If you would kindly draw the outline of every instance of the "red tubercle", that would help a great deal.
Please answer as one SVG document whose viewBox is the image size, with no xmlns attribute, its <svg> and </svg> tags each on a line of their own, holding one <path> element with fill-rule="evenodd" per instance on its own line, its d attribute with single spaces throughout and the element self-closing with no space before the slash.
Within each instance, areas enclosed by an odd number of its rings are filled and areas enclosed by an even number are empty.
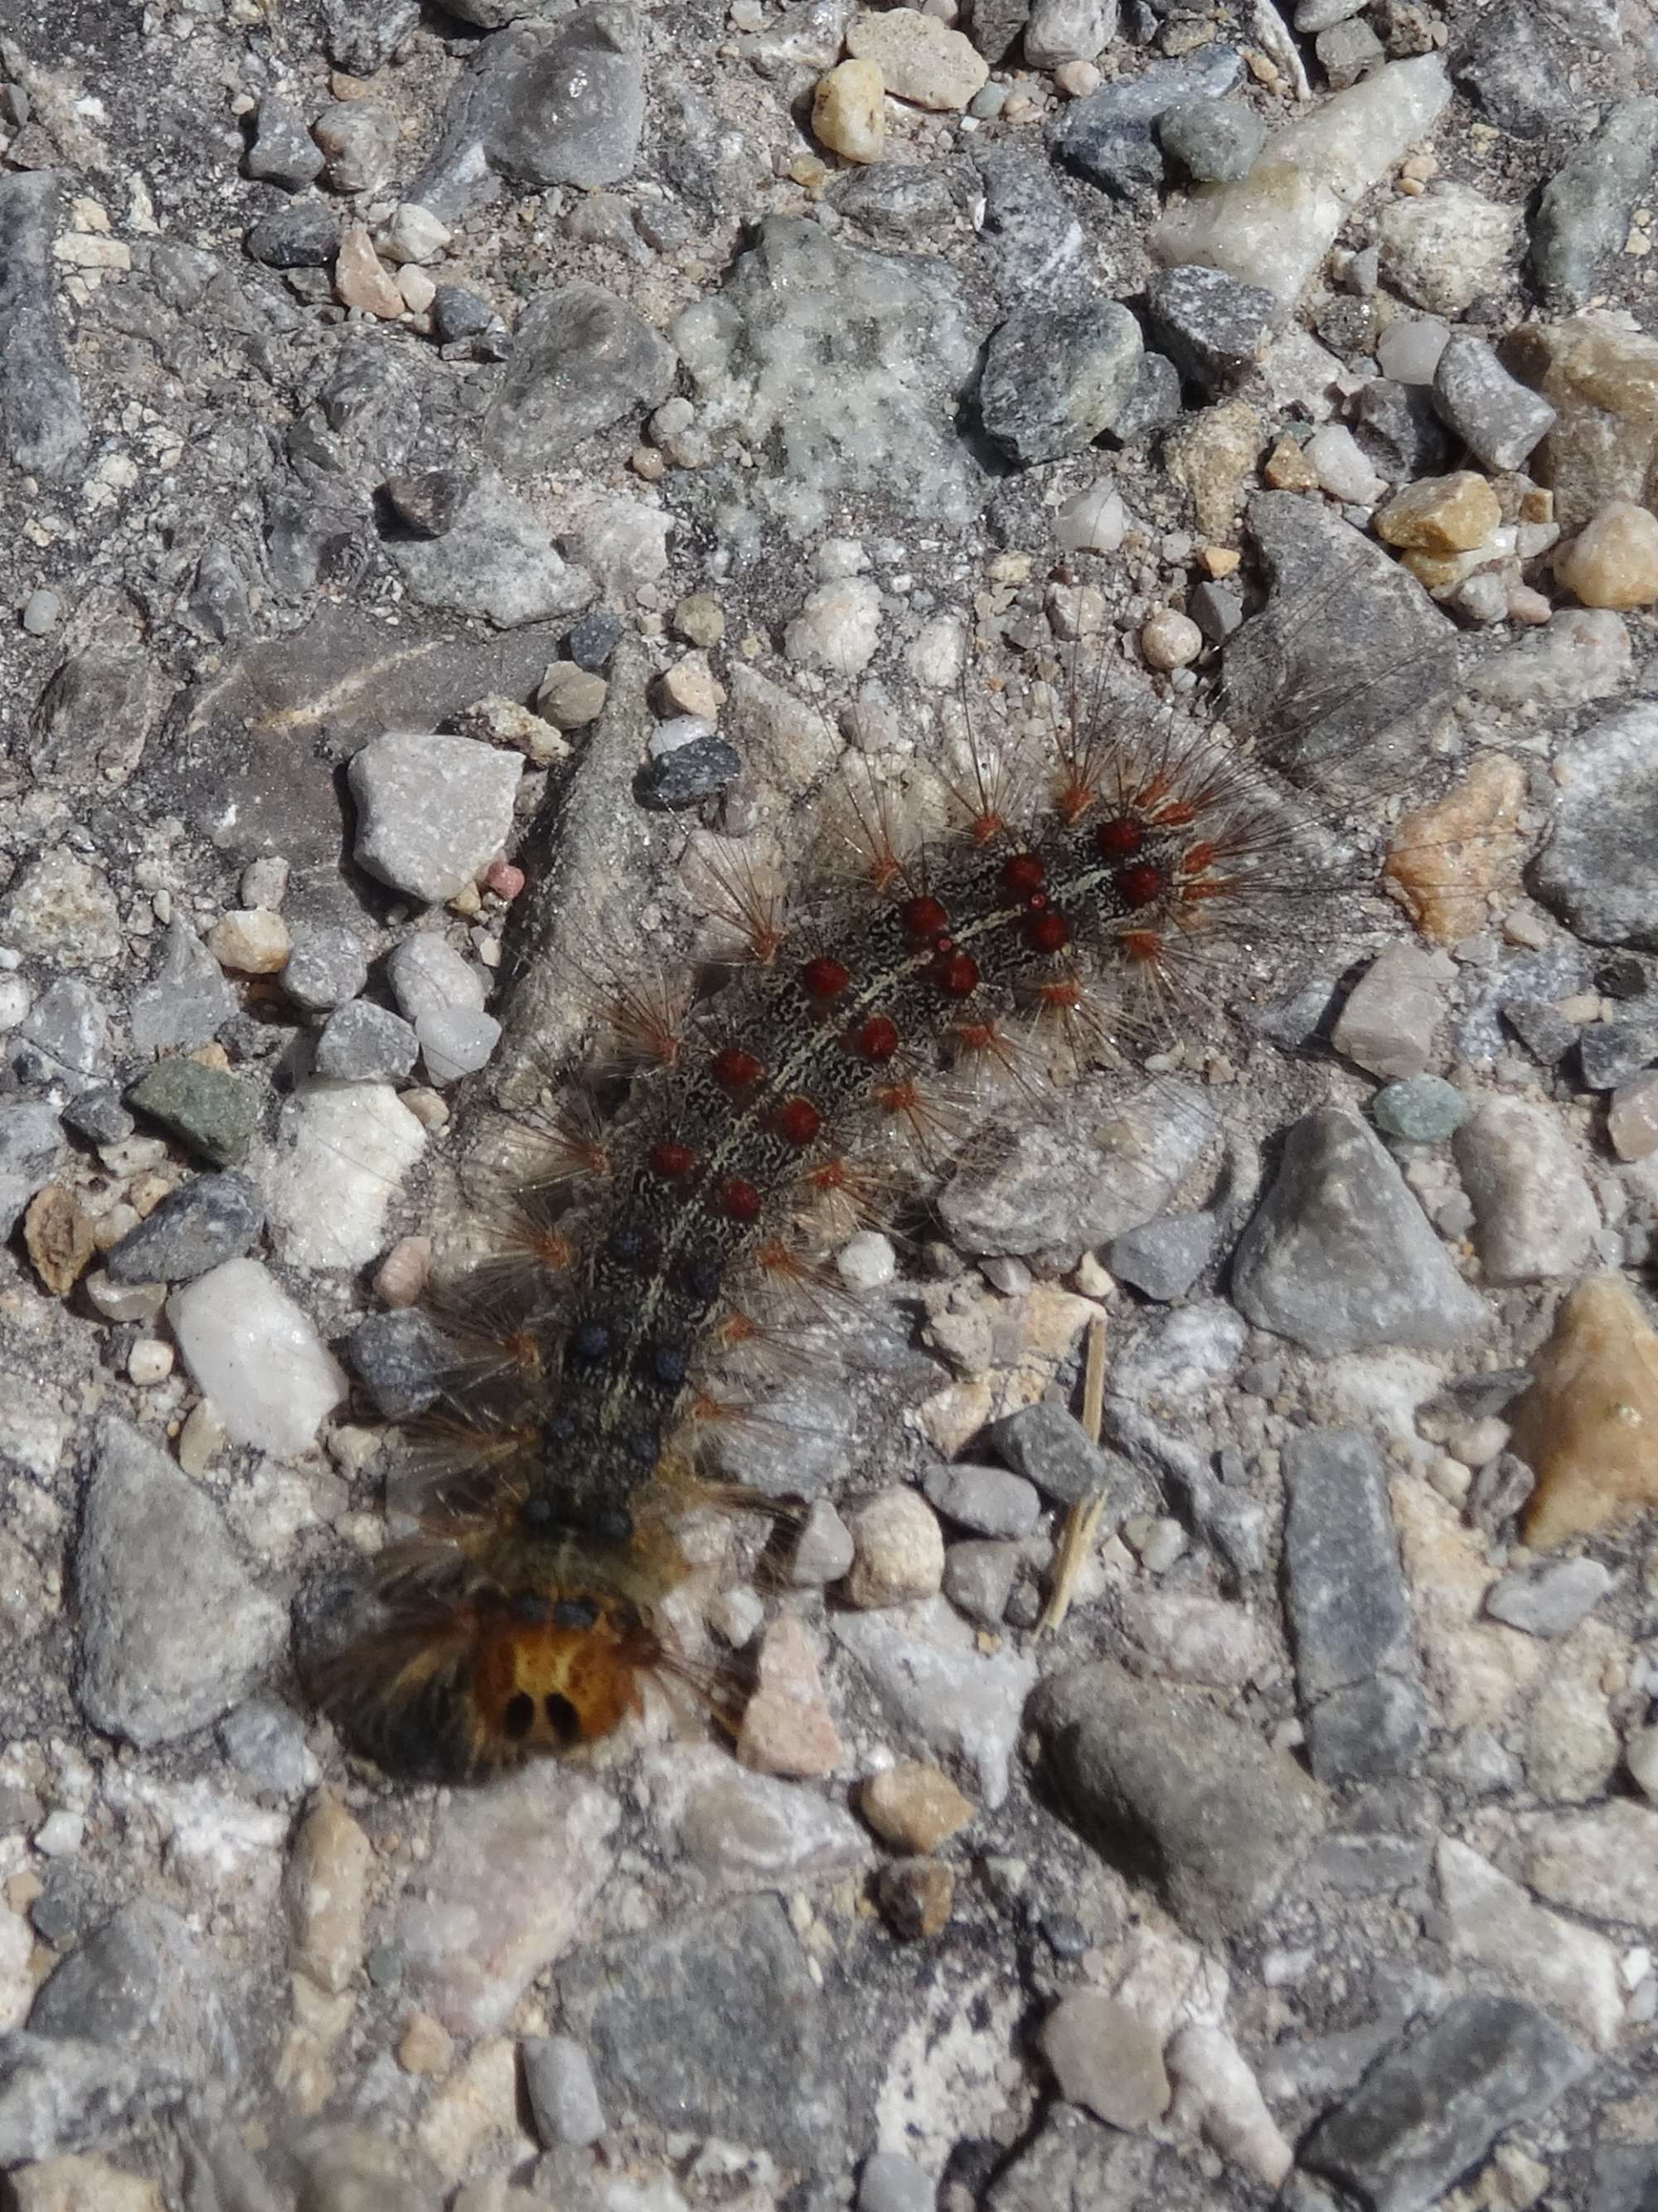
<svg viewBox="0 0 1658 2212">
<path fill-rule="evenodd" d="M 874 1016 L 864 1022 L 847 1039 L 849 1048 L 859 1057 L 872 1063 L 884 1062 L 896 1055 L 901 1042 L 901 1034 L 896 1025 L 889 1017 Z"/>
<path fill-rule="evenodd" d="M 807 962 L 800 972 L 801 985 L 809 996 L 819 1000 L 831 1000 L 842 994 L 850 987 L 852 972 L 843 963 L 825 955 Z"/>
<path fill-rule="evenodd" d="M 1187 877 L 1201 875 L 1213 866 L 1218 855 L 1217 847 L 1212 842 L 1202 842 L 1190 847 L 1181 857 L 1178 865 L 1178 872 Z"/>
<path fill-rule="evenodd" d="M 795 1096 L 782 1102 L 772 1115 L 772 1126 L 784 1140 L 795 1146 L 804 1146 L 814 1141 L 822 1127 L 822 1115 L 813 1103 L 804 1097 Z"/>
<path fill-rule="evenodd" d="M 716 1086 L 729 1093 L 739 1093 L 751 1088 L 762 1080 L 765 1072 L 764 1064 L 753 1054 L 738 1047 L 726 1047 L 716 1053 L 711 1063 L 710 1072 Z"/>
<path fill-rule="evenodd" d="M 762 1209 L 763 1202 L 761 1193 L 752 1183 L 740 1178 L 730 1178 L 720 1186 L 718 1199 L 719 1208 L 727 1218 L 740 1223 L 750 1223 L 758 1218 Z"/>
<path fill-rule="evenodd" d="M 653 1146 L 648 1155 L 648 1163 L 653 1172 L 665 1181 L 682 1182 L 689 1180 L 696 1170 L 697 1155 L 694 1148 L 678 1140 L 663 1139 Z"/>
<path fill-rule="evenodd" d="M 1046 866 L 1038 855 L 1027 853 L 1014 855 L 1005 863 L 1000 872 L 1000 880 L 1003 889 L 1014 896 L 1028 899 L 1043 891 L 1047 877 Z"/>
<path fill-rule="evenodd" d="M 1139 823 L 1127 817 L 1119 816 L 1100 824 L 1095 831 L 1096 848 L 1101 857 L 1108 862 L 1130 859 L 1141 849 L 1144 841 L 1144 830 Z"/>
<path fill-rule="evenodd" d="M 1167 875 L 1163 869 L 1150 862 L 1139 862 L 1120 870 L 1114 880 L 1116 891 L 1125 906 L 1133 909 L 1154 904 L 1169 888 Z"/>
<path fill-rule="evenodd" d="M 980 979 L 980 968 L 970 956 L 958 951 L 943 951 L 929 971 L 930 979 L 936 988 L 948 997 L 966 998 L 977 988 Z"/>
<path fill-rule="evenodd" d="M 1155 964 L 1163 956 L 1163 939 L 1157 931 L 1138 930 L 1126 933 L 1117 940 L 1126 957 L 1140 965 Z"/>
<path fill-rule="evenodd" d="M 900 924 L 907 936 L 923 943 L 943 936 L 950 927 L 950 915 L 941 902 L 930 895 L 919 895 L 904 902 L 898 909 Z"/>
<path fill-rule="evenodd" d="M 1061 914 L 1051 908 L 1030 915 L 1022 925 L 1022 937 L 1029 950 L 1044 954 L 1054 954 L 1064 949 L 1070 941 L 1072 933 L 1070 924 Z"/>
</svg>

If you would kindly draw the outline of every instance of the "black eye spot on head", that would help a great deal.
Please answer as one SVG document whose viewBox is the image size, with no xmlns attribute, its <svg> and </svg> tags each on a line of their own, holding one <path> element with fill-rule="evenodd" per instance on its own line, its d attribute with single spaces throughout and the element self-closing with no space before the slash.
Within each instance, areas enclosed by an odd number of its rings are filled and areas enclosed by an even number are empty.
<svg viewBox="0 0 1658 2212">
<path fill-rule="evenodd" d="M 629 1540 L 633 1533 L 632 1516 L 624 1507 L 613 1506 L 602 1509 L 596 1514 L 592 1523 L 595 1534 L 602 1540 L 613 1543 L 622 1543 Z"/>
<path fill-rule="evenodd" d="M 649 1366 L 652 1377 L 662 1387 L 677 1389 L 684 1382 L 689 1365 L 689 1356 L 682 1345 L 665 1343 L 654 1346 L 649 1356 Z"/>
<path fill-rule="evenodd" d="M 596 1627 L 599 1617 L 598 1606 L 592 1600 L 582 1598 L 568 1598 L 554 1601 L 550 1615 L 551 1625 L 559 1628 L 585 1631 Z"/>
<path fill-rule="evenodd" d="M 534 1699 L 528 1694 L 519 1691 L 507 1702 L 502 1718 L 504 1729 L 507 1735 L 515 1741 L 522 1740 L 529 1733 L 536 1717 Z"/>
<path fill-rule="evenodd" d="M 559 1692 L 547 1694 L 544 1703 L 548 1723 L 561 1746 L 569 1747 L 580 1741 L 581 1731 L 579 1712 L 570 1700 Z"/>
<path fill-rule="evenodd" d="M 587 1319 L 578 1323 L 570 1334 L 568 1347 L 570 1356 L 584 1364 L 595 1364 L 607 1358 L 611 1350 L 612 1334 L 609 1327 L 601 1320 Z"/>
</svg>

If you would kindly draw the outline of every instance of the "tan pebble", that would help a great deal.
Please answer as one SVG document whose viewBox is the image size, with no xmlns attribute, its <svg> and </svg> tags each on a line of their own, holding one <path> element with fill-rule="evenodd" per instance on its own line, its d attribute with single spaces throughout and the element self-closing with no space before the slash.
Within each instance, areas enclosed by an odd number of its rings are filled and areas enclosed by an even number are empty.
<svg viewBox="0 0 1658 2212">
<path fill-rule="evenodd" d="M 1658 1501 L 1658 1338 L 1632 1293 L 1618 1277 L 1597 1277 L 1583 1282 L 1562 1303 L 1552 1334 L 1536 1361 L 1533 1382 L 1512 1411 L 1512 1449 L 1534 1469 L 1539 1480 L 1523 1523 L 1524 1540 L 1534 1549 L 1546 1549 Z"/>
<path fill-rule="evenodd" d="M 405 2072 L 431 2075 L 446 2073 L 453 2055 L 453 2040 L 440 2021 L 428 2014 L 419 2010 L 410 2016 L 397 2046 L 397 2061 Z"/>
<path fill-rule="evenodd" d="M 604 708 L 609 689 L 604 678 L 567 661 L 550 664 L 536 697 L 536 712 L 556 730 L 568 731 L 586 727 L 597 719 Z"/>
<path fill-rule="evenodd" d="M 459 2072 L 434 2094 L 416 2130 L 418 2143 L 448 2183 L 457 2180 L 488 2138 L 496 2135 L 518 2148 L 518 2063 L 514 2039 L 504 2036 L 477 2045 Z"/>
<path fill-rule="evenodd" d="M 844 1586 L 848 1602 L 861 1607 L 884 1607 L 937 1594 L 941 1585 L 944 1565 L 944 1543 L 938 1519 L 924 1499 L 914 1491 L 899 1488 L 878 1496 L 851 1517 L 849 1525 L 854 1543 L 854 1559 Z"/>
<path fill-rule="evenodd" d="M 163 2200 L 157 2185 L 90 2154 L 57 2156 L 10 2170 L 9 2199 L 16 2212 L 164 2212 Z"/>
<path fill-rule="evenodd" d="M 1139 639 L 1141 653 L 1148 665 L 1154 669 L 1165 672 L 1188 665 L 1201 652 L 1203 641 L 1201 630 L 1187 615 L 1167 610 L 1151 617 L 1143 627 Z"/>
<path fill-rule="evenodd" d="M 869 1778 L 859 1792 L 858 1808 L 869 1826 L 886 1843 L 907 1853 L 920 1855 L 933 1853 L 971 1820 L 976 1808 L 941 1769 L 923 1761 L 903 1761 L 884 1772 Z"/>
<path fill-rule="evenodd" d="M 1517 824 L 1527 787 L 1524 771 L 1509 755 L 1483 754 L 1442 803 L 1406 815 L 1399 823 L 1384 872 L 1399 888 L 1422 935 L 1439 945 L 1458 944 L 1484 926 L 1489 898 L 1498 890 L 1512 890 L 1521 850 Z"/>
<path fill-rule="evenodd" d="M 1162 2057 L 1161 2038 L 1151 2022 L 1099 1990 L 1077 1989 L 1061 1998 L 1042 2023 L 1036 2039 L 1065 2098 L 1086 2107 L 1113 2126 L 1127 2130 L 1148 2129 L 1168 2110 L 1172 2093 Z"/>
<path fill-rule="evenodd" d="M 67 1297 L 88 1266 L 97 1248 L 95 1228 L 72 1193 L 59 1183 L 48 1183 L 31 1200 L 24 1216 L 24 1238 L 28 1255 L 46 1289 L 57 1297 Z"/>
<path fill-rule="evenodd" d="M 1467 551 L 1483 545 L 1502 524 L 1501 504 L 1490 482 L 1477 471 L 1464 471 L 1443 477 L 1426 478 L 1404 488 L 1375 515 L 1376 533 L 1390 546 L 1440 555 Z"/>
<path fill-rule="evenodd" d="M 333 282 L 336 296 L 345 306 L 357 308 L 380 319 L 395 319 L 405 312 L 405 300 L 398 284 L 377 258 L 367 226 L 358 222 L 347 228 L 337 254 Z"/>
<path fill-rule="evenodd" d="M 757 1771 L 800 1779 L 830 1773 L 842 1757 L 842 1746 L 825 1701 L 817 1655 L 805 1629 L 796 1616 L 784 1613 L 768 1630 L 759 1658 L 757 1686 L 746 1707 L 737 1747 L 739 1762 Z"/>
<path fill-rule="evenodd" d="M 1658 517 L 1634 501 L 1619 500 L 1604 505 L 1557 559 L 1556 574 L 1562 585 L 1586 606 L 1621 610 L 1648 605 L 1658 599 Z"/>
<path fill-rule="evenodd" d="M 339 1801 L 325 1792 L 319 1796 L 298 1831 L 286 1872 L 285 1888 L 295 1967 L 321 1989 L 332 1994 L 344 1990 L 357 1970 L 362 1955 L 367 1880 L 374 1854 L 367 1835 Z"/>
<path fill-rule="evenodd" d="M 692 645 L 706 650 L 720 643 L 725 634 L 725 615 L 719 601 L 707 592 L 686 594 L 675 607 L 672 618 L 674 631 Z"/>
<path fill-rule="evenodd" d="M 398 1241 L 386 1255 L 374 1279 L 374 1288 L 385 1304 L 398 1309 L 411 1307 L 422 1295 L 430 1274 L 433 1250 L 432 1239 L 423 1236 L 408 1236 Z"/>
<path fill-rule="evenodd" d="M 373 81 L 343 70 L 336 70 L 330 72 L 329 87 L 335 100 L 343 102 L 355 101 L 371 96 L 374 89 Z"/>
<path fill-rule="evenodd" d="M 1658 1152 L 1658 1073 L 1640 1075 L 1613 1091 L 1608 1104 L 1607 1131 L 1609 1139 L 1619 1158 L 1628 1162 L 1642 1161 Z"/>
<path fill-rule="evenodd" d="M 699 651 L 686 654 L 659 678 L 657 688 L 659 698 L 673 714 L 688 714 L 715 720 L 726 699 L 726 690 L 712 674 L 706 654 Z"/>
<path fill-rule="evenodd" d="M 185 1473 L 196 1477 L 206 1473 L 228 1442 L 228 1434 L 210 1401 L 206 1398 L 198 1401 L 185 1420 L 178 1442 L 179 1463 Z"/>
<path fill-rule="evenodd" d="M 1218 580 L 1231 575 L 1241 564 L 1242 555 L 1236 549 L 1220 545 L 1206 545 L 1200 549 L 1199 557 L 1207 574 L 1213 580 Z"/>
<path fill-rule="evenodd" d="M 881 1911 L 896 1935 L 908 1941 L 924 1940 L 938 1935 L 948 1923 L 954 1905 L 955 1871 L 944 1863 L 925 1857 L 914 1857 L 895 1862 L 882 1869 L 877 1881 L 877 1898 Z"/>
<path fill-rule="evenodd" d="M 1301 445 L 1293 437 L 1286 434 L 1278 439 L 1263 466 L 1262 474 L 1267 484 L 1276 489 L 1311 490 L 1317 487 L 1317 474 Z"/>
<path fill-rule="evenodd" d="M 635 450 L 629 459 L 629 465 L 642 480 L 653 483 L 662 481 L 667 471 L 667 463 L 664 455 L 654 447 L 641 446 Z"/>
<path fill-rule="evenodd" d="M 423 314 L 432 307 L 437 287 L 435 282 L 424 268 L 410 262 L 399 268 L 395 280 L 405 306 L 411 313 Z"/>
<path fill-rule="evenodd" d="M 1056 88 L 1067 99 L 1084 99 L 1099 88 L 1102 80 L 1101 72 L 1093 60 L 1072 59 L 1060 64 L 1053 72 Z"/>
<path fill-rule="evenodd" d="M 814 95 L 811 122 L 812 132 L 824 147 L 847 160 L 864 165 L 880 161 L 885 143 L 885 87 L 882 70 L 874 59 L 853 58 L 837 64 L 819 79 Z"/>
<path fill-rule="evenodd" d="M 220 966 L 246 974 L 262 975 L 277 973 L 287 964 L 292 949 L 288 927 L 279 914 L 269 908 L 235 909 L 220 917 L 207 933 L 207 948 Z"/>
<path fill-rule="evenodd" d="M 886 88 L 897 98 L 932 111 L 963 110 L 989 78 L 989 66 L 966 36 L 919 10 L 900 7 L 855 15 L 847 32 L 847 49 L 854 58 L 871 60 L 879 65 Z"/>
<path fill-rule="evenodd" d="M 1510 619 L 1531 626 L 1541 626 L 1548 623 L 1552 614 L 1552 604 L 1545 594 L 1523 582 L 1509 584 L 1507 593 L 1508 612 Z"/>
</svg>

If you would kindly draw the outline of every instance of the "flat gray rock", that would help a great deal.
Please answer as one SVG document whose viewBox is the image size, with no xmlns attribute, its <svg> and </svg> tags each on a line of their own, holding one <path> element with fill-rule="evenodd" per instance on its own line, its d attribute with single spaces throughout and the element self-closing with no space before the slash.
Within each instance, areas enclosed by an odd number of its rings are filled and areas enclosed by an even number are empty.
<svg viewBox="0 0 1658 2212">
<path fill-rule="evenodd" d="M 58 184 L 51 170 L 0 177 L 0 446 L 16 468 L 56 481 L 70 475 L 88 439 L 78 383 L 58 326 L 52 283 L 52 244 L 59 222 Z"/>
</svg>

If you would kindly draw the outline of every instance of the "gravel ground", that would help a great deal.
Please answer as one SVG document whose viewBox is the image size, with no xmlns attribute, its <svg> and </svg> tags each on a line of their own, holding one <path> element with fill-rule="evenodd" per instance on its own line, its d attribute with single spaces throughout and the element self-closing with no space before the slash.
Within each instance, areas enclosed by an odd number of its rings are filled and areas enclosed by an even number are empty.
<svg viewBox="0 0 1658 2212">
<path fill-rule="evenodd" d="M 0 2159 L 22 2212 L 310 2212 L 1118 2208 L 1635 2212 L 1658 2197 L 1658 1552 L 1642 1509 L 1658 1501 L 1658 706 L 1642 691 L 1658 592 L 1658 353 L 1650 259 L 1658 39 L 1639 0 L 1218 2 L 992 0 L 902 9 L 537 0 L 98 0 L 0 1 Z M 738 1758 L 665 1700 L 603 1757 L 466 1792 L 393 1786 L 347 1756 L 295 1681 L 292 1635 L 383 1540 L 384 1417 L 406 1410 L 432 1255 L 466 1249 L 509 1129 L 587 1022 L 572 968 L 695 955 L 711 860 L 805 869 L 843 751 L 893 792 L 924 781 L 967 667 L 1017 729 L 1076 640 L 1103 640 L 1118 713 L 1221 713 L 1392 878 L 1234 963 L 1136 1081 L 1094 1081 L 949 1187 L 919 1239 L 853 1238 L 823 1372 L 778 1385 L 768 1422 L 723 1440 L 726 1474 L 811 1505 L 780 1573 L 747 1531 L 710 1531 L 698 1587 L 715 1638 L 758 1664 Z M 1062 1630 L 1034 1634 L 1067 1511 L 1108 1500 Z M 1101 1442 L 1072 1418 L 1084 1333 L 1103 1314 L 1108 1351 Z"/>
</svg>

